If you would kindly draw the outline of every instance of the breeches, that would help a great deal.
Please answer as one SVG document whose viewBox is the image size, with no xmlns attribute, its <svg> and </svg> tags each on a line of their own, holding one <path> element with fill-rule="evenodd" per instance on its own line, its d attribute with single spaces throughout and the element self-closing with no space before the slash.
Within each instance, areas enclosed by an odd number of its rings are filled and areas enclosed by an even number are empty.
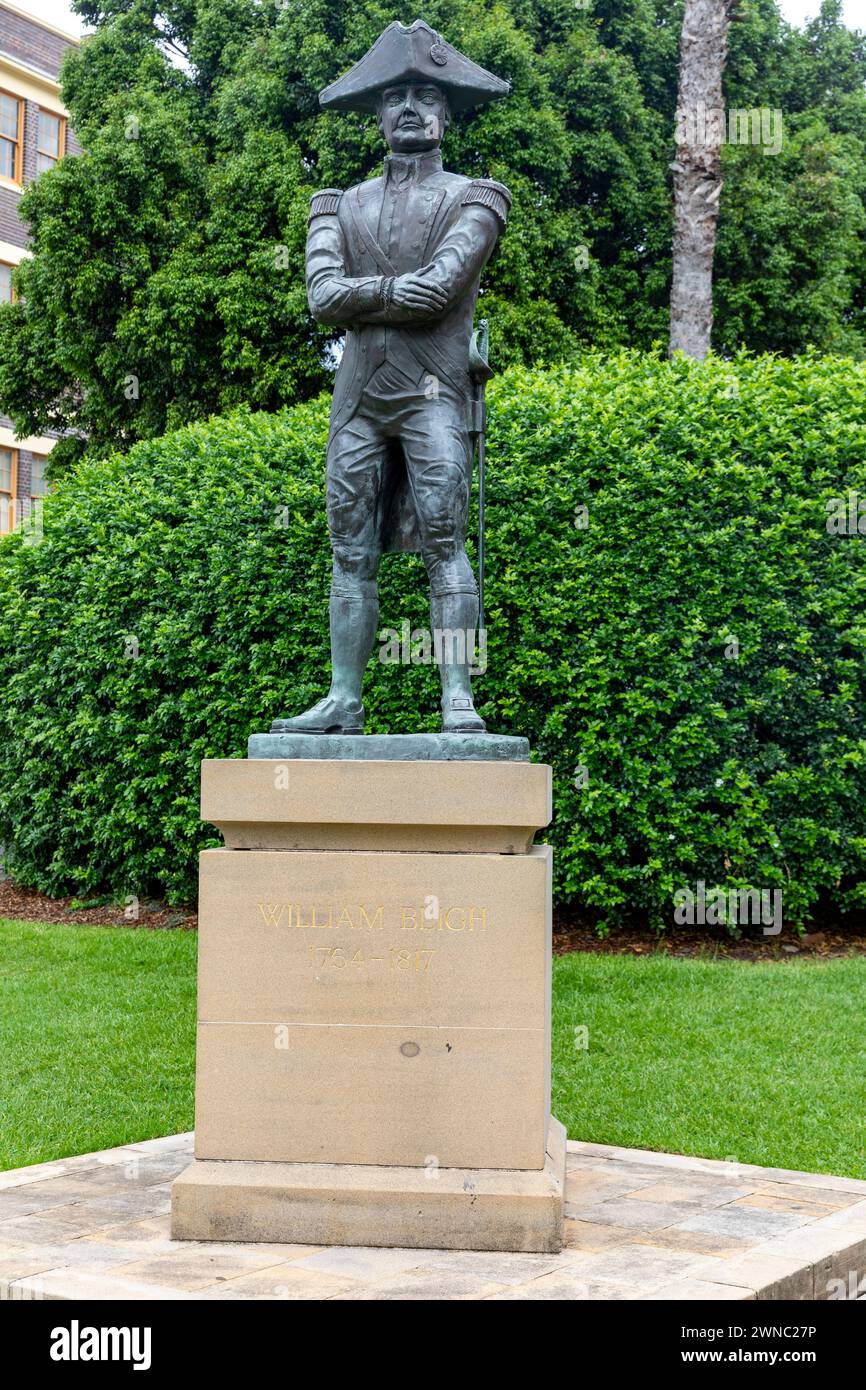
<svg viewBox="0 0 866 1390">
<path fill-rule="evenodd" d="M 327 513 L 334 560 L 333 595 L 348 598 L 375 592 L 378 567 L 382 552 L 385 515 L 394 492 L 395 468 L 402 468 L 396 448 L 399 443 L 417 521 L 421 550 L 433 594 L 476 593 L 475 580 L 464 549 L 471 483 L 472 456 L 463 398 L 449 394 L 433 399 L 376 400 L 374 409 L 362 407 L 330 440 L 327 465 Z"/>
</svg>

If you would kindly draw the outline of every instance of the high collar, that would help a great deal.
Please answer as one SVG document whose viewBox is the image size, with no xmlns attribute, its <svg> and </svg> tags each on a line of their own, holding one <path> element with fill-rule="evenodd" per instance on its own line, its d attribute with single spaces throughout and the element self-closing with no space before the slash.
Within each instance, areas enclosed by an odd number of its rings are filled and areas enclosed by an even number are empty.
<svg viewBox="0 0 866 1390">
<path fill-rule="evenodd" d="M 428 151 L 409 155 L 391 153 L 384 158 L 384 173 L 385 181 L 394 180 L 401 182 L 408 178 L 414 180 L 425 178 L 442 171 L 442 159 L 440 150 L 438 148 Z"/>
</svg>

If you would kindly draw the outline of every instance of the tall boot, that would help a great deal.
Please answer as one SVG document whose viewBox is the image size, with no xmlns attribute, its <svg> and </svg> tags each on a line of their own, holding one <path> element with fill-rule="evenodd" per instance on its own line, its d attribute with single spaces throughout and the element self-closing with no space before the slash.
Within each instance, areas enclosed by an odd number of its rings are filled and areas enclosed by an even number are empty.
<svg viewBox="0 0 866 1390">
<path fill-rule="evenodd" d="M 332 677 L 329 694 L 308 710 L 296 717 L 275 720 L 271 729 L 272 733 L 287 732 L 326 734 L 363 734 L 364 710 L 361 698 L 363 676 L 372 648 L 378 624 L 378 594 L 374 584 L 370 592 L 349 597 L 332 594 L 329 605 Z"/>
<path fill-rule="evenodd" d="M 475 710 L 471 686 L 470 669 L 475 649 L 478 602 L 477 594 L 473 592 L 431 594 L 431 623 L 442 688 L 443 732 L 486 732 L 486 725 Z"/>
</svg>

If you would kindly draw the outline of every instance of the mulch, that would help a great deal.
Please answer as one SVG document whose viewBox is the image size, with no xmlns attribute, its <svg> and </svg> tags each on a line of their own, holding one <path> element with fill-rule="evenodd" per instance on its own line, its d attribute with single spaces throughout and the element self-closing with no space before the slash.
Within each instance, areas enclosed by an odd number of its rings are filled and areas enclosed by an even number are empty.
<svg viewBox="0 0 866 1390">
<path fill-rule="evenodd" d="M 70 906 L 85 901 L 71 897 L 52 898 L 16 884 L 8 878 L 0 882 L 0 918 L 64 925 L 122 926 L 157 930 L 169 928 L 195 930 L 197 926 L 197 915 L 194 909 L 169 907 L 165 902 L 153 900 L 140 901 L 136 909 L 102 899 L 95 895 L 86 906 Z M 131 915 L 135 909 L 137 916 Z"/>
<path fill-rule="evenodd" d="M 553 950 L 557 956 L 577 952 L 601 954 L 648 956 L 653 955 L 755 962 L 803 959 L 826 959 L 866 954 L 866 932 L 860 928 L 817 928 L 803 934 L 784 929 L 778 936 L 764 937 L 760 930 L 744 932 L 735 939 L 722 928 L 684 928 L 672 926 L 661 934 L 638 928 L 618 930 L 601 939 L 592 926 L 561 918 L 554 921 Z"/>
<path fill-rule="evenodd" d="M 722 929 L 708 927 L 700 929 L 673 927 L 658 935 L 640 926 L 620 928 L 601 939 L 592 925 L 563 913 L 554 920 L 553 949 L 558 956 L 580 951 L 598 955 L 669 956 L 756 962 L 832 958 L 866 955 L 866 932 L 861 925 L 849 928 L 830 926 L 800 935 L 787 929 L 776 937 L 765 937 L 759 932 L 746 932 L 734 939 Z M 8 878 L 0 882 L 0 918 L 64 925 L 116 926 L 154 930 L 170 929 L 197 930 L 197 912 L 192 908 L 171 907 L 161 900 L 144 900 L 137 905 L 137 916 L 126 916 L 123 905 L 95 897 L 82 906 L 82 900 L 69 897 L 53 898 L 20 886 Z"/>
</svg>

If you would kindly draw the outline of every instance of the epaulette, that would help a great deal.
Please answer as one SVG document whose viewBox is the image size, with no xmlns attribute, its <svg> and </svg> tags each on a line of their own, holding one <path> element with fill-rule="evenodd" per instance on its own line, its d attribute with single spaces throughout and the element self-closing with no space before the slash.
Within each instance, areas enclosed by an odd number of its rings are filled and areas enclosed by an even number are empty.
<svg viewBox="0 0 866 1390">
<path fill-rule="evenodd" d="M 477 179 L 470 183 L 462 199 L 462 204 L 479 203 L 490 208 L 496 215 L 504 227 L 507 221 L 507 215 L 512 203 L 512 197 L 506 186 L 493 180 Z"/>
<path fill-rule="evenodd" d="M 333 214 L 337 212 L 342 192 L 338 189 L 324 189 L 312 195 L 309 217 L 312 218 L 319 215 L 328 214 Z"/>
</svg>

